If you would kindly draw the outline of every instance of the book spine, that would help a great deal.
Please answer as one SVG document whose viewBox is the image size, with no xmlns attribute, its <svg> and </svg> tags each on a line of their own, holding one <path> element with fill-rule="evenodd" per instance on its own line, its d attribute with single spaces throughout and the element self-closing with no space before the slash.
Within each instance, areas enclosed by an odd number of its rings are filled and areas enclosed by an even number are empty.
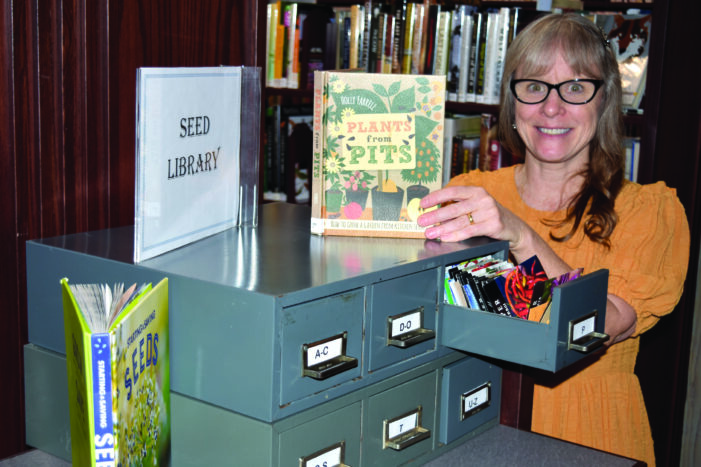
<svg viewBox="0 0 701 467">
<path fill-rule="evenodd" d="M 311 232 L 314 234 L 324 234 L 324 222 L 322 216 L 322 205 L 324 204 L 323 189 L 323 162 L 324 140 L 325 135 L 323 133 L 324 91 L 326 80 L 326 73 L 322 71 L 314 71 L 313 119 L 313 142 L 312 179 L 312 193 Z"/>
<path fill-rule="evenodd" d="M 424 73 L 433 73 L 434 69 L 435 54 L 435 50 L 437 38 L 440 5 L 431 4 L 428 10 L 427 19 L 426 40 L 424 62 Z"/>
<path fill-rule="evenodd" d="M 490 28 L 490 14 L 486 12 L 479 13 L 482 17 L 482 30 L 480 33 L 479 50 L 479 54 L 476 61 L 478 68 L 476 80 L 475 91 L 476 102 L 481 103 L 485 103 L 485 96 L 488 62 L 488 56 L 487 58 L 489 43 L 488 39 Z"/>
<path fill-rule="evenodd" d="M 425 29 L 426 9 L 424 4 L 417 4 L 415 6 L 415 15 L 413 39 L 411 65 L 411 74 L 423 74 L 423 56 L 425 53 Z"/>
<path fill-rule="evenodd" d="M 404 19 L 403 48 L 402 52 L 401 71 L 403 74 L 407 74 L 411 73 L 413 53 L 414 32 L 415 12 L 414 3 L 408 3 L 406 9 L 406 15 Z"/>
<path fill-rule="evenodd" d="M 479 71 L 479 65 L 480 47 L 483 25 L 481 13 L 477 12 L 473 14 L 472 46 L 470 52 L 469 65 L 469 69 L 466 98 L 467 102 L 476 102 L 477 75 Z"/>
<path fill-rule="evenodd" d="M 98 465 L 108 465 L 100 462 L 113 462 L 109 465 L 116 465 L 116 447 L 112 413 L 112 369 L 110 337 L 108 333 L 95 333 L 90 336 L 93 404 L 93 438 L 95 450 L 94 457 Z"/>
<path fill-rule="evenodd" d="M 377 18 L 376 44 L 375 49 L 374 64 L 374 68 L 370 71 L 381 73 L 383 69 L 383 61 L 385 42 L 385 34 L 386 28 L 387 14 L 380 12 Z"/>
<path fill-rule="evenodd" d="M 361 62 L 360 58 L 362 55 L 362 45 L 361 24 L 364 19 L 364 7 L 360 5 L 352 5 L 350 12 L 350 29 L 349 52 L 349 68 L 354 69 L 359 67 Z"/>
<path fill-rule="evenodd" d="M 342 36 L 341 35 L 342 44 L 340 62 L 340 67 L 343 69 L 350 69 L 351 49 L 352 32 L 351 27 L 351 18 L 350 14 L 346 14 L 343 21 Z"/>
<path fill-rule="evenodd" d="M 511 16 L 511 9 L 507 8 L 502 8 L 500 11 L 500 17 L 499 42 L 497 47 L 496 66 L 496 86 L 492 101 L 496 104 L 499 103 L 501 91 L 501 85 L 503 76 L 506 53 L 509 43 L 510 26 Z"/>
<path fill-rule="evenodd" d="M 271 8 L 270 9 L 268 25 L 268 46 L 267 67 L 266 84 L 272 88 L 275 84 L 275 69 L 276 57 L 278 54 L 277 45 L 278 47 L 277 35 L 279 19 L 279 4 L 275 3 L 267 5 Z"/>
<path fill-rule="evenodd" d="M 287 87 L 295 89 L 299 87 L 298 65 L 299 49 L 299 33 L 298 14 L 297 3 L 291 3 L 286 6 L 287 15 L 286 20 L 286 25 L 288 29 L 287 40 L 287 58 L 286 62 L 287 70 Z"/>
<path fill-rule="evenodd" d="M 274 73 L 273 83 L 275 87 L 286 87 L 286 79 L 284 76 L 284 50 L 286 39 L 286 29 L 283 23 L 276 26 L 277 31 L 275 38 L 275 44 Z"/>
<path fill-rule="evenodd" d="M 433 74 L 438 75 L 445 75 L 447 70 L 447 61 L 449 44 L 449 40 L 451 17 L 451 12 L 447 11 L 441 11 L 439 19 L 439 29 L 437 34 L 436 49 L 436 55 L 434 65 L 434 70 Z"/>
<path fill-rule="evenodd" d="M 406 0 L 400 0 L 398 5 L 395 10 L 394 21 L 394 33 L 392 53 L 392 64 L 391 73 L 400 74 L 402 70 L 403 51 L 404 39 L 404 34 L 406 11 Z"/>
<path fill-rule="evenodd" d="M 371 72 L 370 64 L 371 44 L 373 30 L 376 23 L 376 14 L 377 8 L 373 9 L 373 0 L 366 0 L 364 8 L 363 44 L 363 50 L 361 67 L 366 71 Z"/>
<path fill-rule="evenodd" d="M 464 18 L 461 28 L 462 32 L 461 37 L 461 42 L 462 42 L 460 50 L 461 56 L 460 60 L 461 68 L 459 75 L 457 93 L 457 102 L 467 102 L 467 88 L 468 76 L 470 72 L 469 59 L 472 41 L 472 33 L 473 19 L 471 15 L 467 14 Z"/>
<path fill-rule="evenodd" d="M 379 8 L 372 9 L 370 5 L 371 10 L 370 17 L 370 21 L 366 35 L 368 46 L 365 67 L 368 72 L 373 72 L 377 71 L 377 63 L 379 39 L 380 19 Z"/>
<path fill-rule="evenodd" d="M 460 5 L 452 12 L 450 41 L 449 50 L 449 58 L 448 73 L 446 86 L 447 92 L 447 100 L 453 101 L 457 101 L 457 94 L 459 77 L 461 70 L 461 65 L 460 60 L 462 56 L 461 49 L 462 23 L 466 13 L 467 5 Z"/>
<path fill-rule="evenodd" d="M 385 44 L 383 56 L 383 60 L 382 73 L 392 73 L 393 52 L 395 48 L 394 42 L 395 38 L 394 29 L 395 31 L 395 15 L 389 13 L 386 18 L 385 37 Z"/>
</svg>

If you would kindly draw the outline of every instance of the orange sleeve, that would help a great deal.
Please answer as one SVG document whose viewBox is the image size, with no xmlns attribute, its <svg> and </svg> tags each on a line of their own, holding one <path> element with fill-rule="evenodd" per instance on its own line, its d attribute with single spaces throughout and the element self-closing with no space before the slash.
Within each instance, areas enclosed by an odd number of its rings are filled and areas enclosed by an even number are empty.
<svg viewBox="0 0 701 467">
<path fill-rule="evenodd" d="M 642 333 L 654 326 L 660 317 L 672 311 L 681 297 L 689 259 L 690 233 L 685 211 L 676 195 L 676 191 L 660 183 L 643 186 L 636 185 L 638 193 L 626 200 L 622 207 L 616 206 L 620 221 L 611 240 L 615 250 L 611 256 L 609 292 L 623 298 L 637 311 L 637 324 L 634 336 Z"/>
</svg>

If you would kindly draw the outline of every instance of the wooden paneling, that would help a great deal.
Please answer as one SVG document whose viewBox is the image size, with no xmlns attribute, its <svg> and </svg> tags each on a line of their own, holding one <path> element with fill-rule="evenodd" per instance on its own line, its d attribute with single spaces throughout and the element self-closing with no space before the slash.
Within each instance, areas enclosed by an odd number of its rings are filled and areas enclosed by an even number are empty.
<svg viewBox="0 0 701 467">
<path fill-rule="evenodd" d="M 179 66 L 260 65 L 265 50 L 264 36 L 258 37 L 257 31 L 265 28 L 265 0 L 146 0 L 30 0 L 24 1 L 0 0 L 0 239 L 0 259 L 3 270 L 0 291 L 3 301 L 0 339 L 0 459 L 24 449 L 24 413 L 22 391 L 22 345 L 27 342 L 25 240 L 134 223 L 135 69 L 144 66 Z"/>
<path fill-rule="evenodd" d="M 27 331 L 23 328 L 26 318 L 20 305 L 18 277 L 19 277 L 18 240 L 16 233 L 16 210 L 15 157 L 17 146 L 15 138 L 13 85 L 14 73 L 12 52 L 14 39 L 13 34 L 13 20 L 10 0 L 0 0 L 0 255 L 0 294 L 4 306 L 0 310 L 0 356 L 0 421 L 0 459 L 15 452 L 23 445 L 23 434 L 24 430 L 21 376 L 21 342 Z"/>
</svg>

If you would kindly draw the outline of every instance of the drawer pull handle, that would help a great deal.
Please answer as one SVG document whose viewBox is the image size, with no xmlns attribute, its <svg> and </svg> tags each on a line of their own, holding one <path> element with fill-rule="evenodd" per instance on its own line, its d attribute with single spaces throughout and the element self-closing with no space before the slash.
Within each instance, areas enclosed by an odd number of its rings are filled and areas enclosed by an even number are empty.
<svg viewBox="0 0 701 467">
<path fill-rule="evenodd" d="M 323 380 L 349 370 L 358 366 L 358 360 L 355 358 L 343 355 L 313 367 L 309 367 L 304 369 L 303 375 L 319 380 Z"/>
<path fill-rule="evenodd" d="M 570 321 L 569 325 L 568 350 L 575 350 L 584 353 L 588 353 L 596 349 L 602 345 L 609 339 L 608 335 L 604 333 L 596 331 L 596 325 L 598 312 L 596 310 L 578 319 Z"/>
<path fill-rule="evenodd" d="M 424 314 L 424 307 L 421 306 L 417 308 L 400 314 L 387 317 L 387 345 L 394 346 L 400 348 L 407 348 L 425 341 L 431 339 L 435 338 L 435 330 L 423 328 Z"/>
<path fill-rule="evenodd" d="M 587 353 L 591 352 L 599 347 L 605 343 L 610 337 L 605 333 L 593 332 L 585 336 L 592 338 L 584 345 L 570 341 L 568 344 L 568 350 L 575 350 L 583 353 Z"/>
<path fill-rule="evenodd" d="M 413 430 L 399 437 L 386 442 L 386 447 L 399 451 L 404 449 L 430 437 L 430 430 L 422 427 L 418 427 Z"/>
<path fill-rule="evenodd" d="M 351 467 L 344 463 L 345 455 L 345 441 L 342 441 L 334 445 L 316 452 L 308 456 L 299 459 L 299 467 L 314 467 L 324 465 L 339 467 Z"/>
<path fill-rule="evenodd" d="M 303 361 L 302 376 L 319 380 L 323 380 L 358 366 L 358 359 L 346 355 L 348 335 L 347 331 L 340 334 L 312 343 L 307 343 L 302 345 L 302 357 Z"/>
<path fill-rule="evenodd" d="M 384 420 L 383 425 L 383 449 L 390 448 L 399 451 L 404 449 L 430 437 L 430 431 L 422 426 L 422 406 L 418 406 L 416 409 L 392 419 Z"/>
<path fill-rule="evenodd" d="M 388 339 L 388 344 L 396 347 L 403 348 L 407 348 L 425 341 L 431 339 L 435 338 L 435 331 L 428 329 L 423 328 L 400 336 L 398 336 L 395 338 Z"/>
</svg>

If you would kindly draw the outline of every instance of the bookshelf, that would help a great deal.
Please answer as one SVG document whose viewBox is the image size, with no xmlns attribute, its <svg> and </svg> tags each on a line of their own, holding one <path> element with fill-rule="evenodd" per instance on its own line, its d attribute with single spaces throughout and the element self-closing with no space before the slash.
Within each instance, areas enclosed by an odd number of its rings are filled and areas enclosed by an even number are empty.
<svg viewBox="0 0 701 467">
<path fill-rule="evenodd" d="M 654 146 L 655 142 L 654 137 L 658 119 L 659 89 L 661 67 L 657 66 L 661 61 L 662 54 L 661 47 L 662 41 L 654 41 L 657 31 L 665 32 L 666 12 L 664 8 L 657 8 L 659 13 L 655 13 L 654 3 L 635 2 L 631 3 L 596 1 L 581 1 L 582 10 L 592 12 L 626 12 L 630 10 L 652 13 L 652 45 L 649 52 L 648 89 L 643 99 L 642 105 L 643 113 L 629 111 L 624 117 L 625 126 L 627 135 L 638 140 L 637 148 L 639 164 L 637 181 L 648 184 L 652 179 L 652 169 L 650 163 L 653 159 Z M 408 4 L 421 5 L 425 7 L 439 3 L 442 13 L 460 5 L 469 5 L 484 11 L 496 11 L 504 7 L 510 8 L 511 14 L 510 20 L 513 24 L 513 12 L 521 10 L 520 17 L 527 13 L 525 21 L 518 20 L 521 28 L 538 15 L 537 5 L 536 1 L 477 1 L 461 0 L 445 2 L 410 0 Z M 477 99 L 468 95 L 456 98 L 449 95 L 446 101 L 446 112 L 461 115 L 478 115 L 483 113 L 498 114 L 498 105 L 488 97 L 484 97 L 484 104 L 478 91 Z M 367 1 L 357 0 L 318 0 L 316 8 L 329 8 L 329 17 L 333 18 L 335 9 L 348 9 L 350 5 L 363 5 L 366 17 L 372 16 L 368 12 L 379 5 L 389 5 L 382 13 L 398 15 L 400 2 L 391 0 L 383 2 L 372 0 Z M 288 102 L 294 105 L 311 100 L 311 91 L 308 87 L 304 89 L 290 89 L 282 79 L 283 84 L 270 82 L 266 89 L 267 96 L 273 96 L 278 105 L 285 106 Z M 280 188 L 267 180 L 262 181 L 267 186 L 272 186 L 272 190 L 283 192 L 276 196 L 271 195 L 270 200 L 286 199 L 291 202 L 295 202 L 295 196 L 289 185 L 293 181 L 287 177 L 288 186 Z M 278 159 L 285 159 L 284 155 L 280 155 L 279 142 L 280 136 L 266 138 L 267 143 L 272 141 Z M 327 57 L 323 64 L 325 69 L 338 68 L 338 55 L 335 62 Z M 330 35 L 327 31 L 327 41 L 338 41 L 335 47 L 340 47 L 341 35 L 337 33 Z M 276 172 L 273 163 L 268 163 L 266 170 Z M 269 152 L 263 154 L 264 160 L 273 158 Z M 300 63 L 300 74 L 304 74 L 305 65 Z M 422 58 L 420 67 L 429 62 L 430 60 Z M 304 3 L 299 3 L 299 13 L 303 11 Z M 271 56 L 267 55 L 267 63 L 271 68 Z M 427 31 L 433 29 L 428 25 L 422 29 Z M 300 78 L 302 88 L 306 78 Z M 424 10 L 426 19 L 428 17 L 428 10 Z M 364 45 L 369 48 L 369 38 Z M 455 25 L 452 19 L 449 28 Z M 496 80 L 497 91 L 500 80 Z M 448 70 L 448 77 L 450 82 L 451 74 Z M 447 47 L 449 54 L 452 45 Z M 427 69 L 422 73 L 431 73 Z M 392 72 L 396 71 L 395 64 Z M 322 29 L 328 25 L 321 25 Z M 333 61 L 329 67 L 329 60 Z M 328 39 L 333 36 L 337 39 Z M 304 48 L 303 44 L 299 47 Z"/>
<path fill-rule="evenodd" d="M 633 8 L 652 12 L 652 28 L 645 96 L 641 106 L 645 111 L 641 114 L 624 116 L 626 133 L 641 138 L 641 148 L 638 183 L 651 183 L 660 180 L 677 189 L 680 199 L 687 209 L 693 239 L 701 238 L 698 212 L 699 188 L 699 158 L 701 143 L 695 136 L 701 127 L 701 91 L 684 89 L 678 85 L 680 76 L 695 76 L 699 69 L 699 60 L 689 60 L 689 44 L 682 31 L 692 31 L 698 26 L 692 18 L 698 18 L 699 6 L 682 6 L 668 0 L 638 2 L 583 0 L 583 10 L 623 12 Z M 677 309 L 641 338 L 640 361 L 649 362 L 638 366 L 636 372 L 641 380 L 655 440 L 658 462 L 675 464 L 679 454 L 687 375 L 688 349 L 692 322 L 697 273 L 693 266 L 698 263 L 699 247 L 696 242 L 692 246 L 686 291 Z M 463 113 L 497 112 L 497 106 L 472 103 L 458 103 L 448 101 L 446 105 L 448 111 Z M 515 401 L 510 422 L 515 426 L 529 426 L 528 401 L 521 398 Z M 504 6 L 535 9 L 535 2 L 483 1 L 482 6 L 492 8 Z M 301 95 L 299 91 L 283 90 L 267 88 L 266 92 L 283 96 Z M 342 0 L 319 0 L 326 5 L 349 5 L 357 2 Z M 514 386 L 524 387 L 530 383 L 515 374 Z M 459 1 L 439 2 L 445 5 L 481 2 Z M 669 366 L 668 361 L 677 362 Z"/>
</svg>

